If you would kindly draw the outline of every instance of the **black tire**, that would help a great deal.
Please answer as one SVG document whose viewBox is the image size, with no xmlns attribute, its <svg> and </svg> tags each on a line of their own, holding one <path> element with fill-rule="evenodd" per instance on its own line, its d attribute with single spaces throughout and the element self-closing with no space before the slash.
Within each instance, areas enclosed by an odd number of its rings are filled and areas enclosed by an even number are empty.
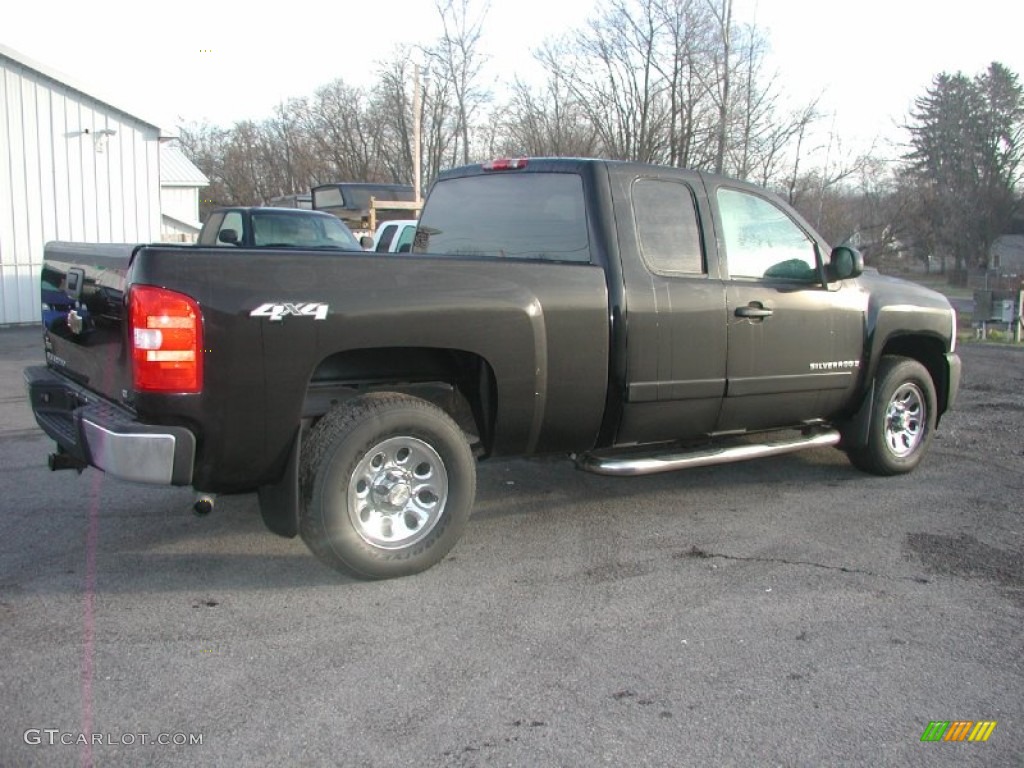
<svg viewBox="0 0 1024 768">
<path fill-rule="evenodd" d="M 846 450 L 851 461 L 858 468 L 870 473 L 885 476 L 910 472 L 919 464 L 930 443 L 936 424 L 936 396 L 934 384 L 928 371 L 914 359 L 897 356 L 884 356 L 880 362 L 876 377 L 875 397 L 873 401 L 867 445 Z"/>
<path fill-rule="evenodd" d="M 421 572 L 442 560 L 458 540 L 471 514 L 476 485 L 476 463 L 462 430 L 443 410 L 422 399 L 395 393 L 372 393 L 349 400 L 328 413 L 313 428 L 303 444 L 301 467 L 302 509 L 300 513 L 300 534 L 314 555 L 334 569 L 364 579 L 392 578 Z"/>
</svg>

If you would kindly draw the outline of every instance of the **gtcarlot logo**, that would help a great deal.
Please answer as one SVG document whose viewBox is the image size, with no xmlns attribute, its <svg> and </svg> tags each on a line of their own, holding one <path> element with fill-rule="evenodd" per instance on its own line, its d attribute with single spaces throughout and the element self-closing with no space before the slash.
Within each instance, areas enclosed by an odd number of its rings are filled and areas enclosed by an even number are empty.
<svg viewBox="0 0 1024 768">
<path fill-rule="evenodd" d="M 147 745 L 172 746 L 195 746 L 203 744 L 203 734 L 183 733 L 124 733 L 120 734 L 100 733 L 64 732 L 59 729 L 33 729 L 25 730 L 23 737 L 25 743 L 32 746 L 54 746 L 58 745 L 69 746 L 124 746 Z"/>
</svg>

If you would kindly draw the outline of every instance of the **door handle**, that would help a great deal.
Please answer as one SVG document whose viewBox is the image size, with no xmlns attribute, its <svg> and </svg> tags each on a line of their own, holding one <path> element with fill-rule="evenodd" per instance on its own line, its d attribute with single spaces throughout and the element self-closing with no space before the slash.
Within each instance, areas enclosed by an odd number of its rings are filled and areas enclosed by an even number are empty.
<svg viewBox="0 0 1024 768">
<path fill-rule="evenodd" d="M 758 319 L 762 319 L 772 315 L 774 310 L 762 307 L 759 303 L 753 303 L 749 305 L 737 307 L 734 314 L 739 317 Z"/>
</svg>

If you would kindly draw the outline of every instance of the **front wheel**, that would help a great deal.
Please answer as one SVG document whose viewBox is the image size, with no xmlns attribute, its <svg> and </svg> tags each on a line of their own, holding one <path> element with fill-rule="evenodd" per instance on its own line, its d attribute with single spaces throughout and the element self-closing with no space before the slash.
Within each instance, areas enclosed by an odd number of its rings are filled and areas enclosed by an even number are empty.
<svg viewBox="0 0 1024 768">
<path fill-rule="evenodd" d="M 300 534 L 313 553 L 329 566 L 360 578 L 378 579 L 408 575 L 425 570 L 441 560 L 456 543 L 470 515 L 475 493 L 475 460 L 461 429 L 443 410 L 419 398 L 393 393 L 374 393 L 351 399 L 326 415 L 315 425 L 303 446 L 302 471 L 303 507 L 300 518 Z"/>
<path fill-rule="evenodd" d="M 885 356 L 880 362 L 876 378 L 875 398 L 871 410 L 868 442 L 864 447 L 851 448 L 847 452 L 852 463 L 862 470 L 880 475 L 891 475 L 909 472 L 919 464 L 930 442 L 936 424 L 936 397 L 934 384 L 928 371 L 917 360 L 896 356 Z"/>
</svg>

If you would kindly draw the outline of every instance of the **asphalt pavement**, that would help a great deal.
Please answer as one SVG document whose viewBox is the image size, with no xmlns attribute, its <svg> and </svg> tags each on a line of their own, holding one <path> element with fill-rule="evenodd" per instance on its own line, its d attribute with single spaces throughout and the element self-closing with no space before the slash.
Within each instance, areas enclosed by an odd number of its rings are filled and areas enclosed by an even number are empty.
<svg viewBox="0 0 1024 768">
<path fill-rule="evenodd" d="M 351 582 L 318 563 L 300 543 L 265 532 L 253 495 L 221 497 L 213 515 L 195 518 L 190 490 L 125 484 L 95 472 L 47 471 L 50 443 L 35 427 L 24 396 L 20 369 L 43 360 L 38 329 L 0 330 L 0 766 L 288 766 L 748 766 L 1020 766 L 1024 761 L 1024 530 L 1020 503 L 1024 482 L 1024 352 L 974 345 L 964 348 L 965 386 L 958 409 L 945 418 L 925 463 L 909 477 L 877 478 L 861 474 L 835 449 L 650 477 L 619 479 L 586 475 L 562 459 L 483 463 L 474 515 L 462 540 L 442 564 L 416 577 L 377 583 Z M 921 741 L 933 721 L 996 722 L 986 742 Z"/>
</svg>

